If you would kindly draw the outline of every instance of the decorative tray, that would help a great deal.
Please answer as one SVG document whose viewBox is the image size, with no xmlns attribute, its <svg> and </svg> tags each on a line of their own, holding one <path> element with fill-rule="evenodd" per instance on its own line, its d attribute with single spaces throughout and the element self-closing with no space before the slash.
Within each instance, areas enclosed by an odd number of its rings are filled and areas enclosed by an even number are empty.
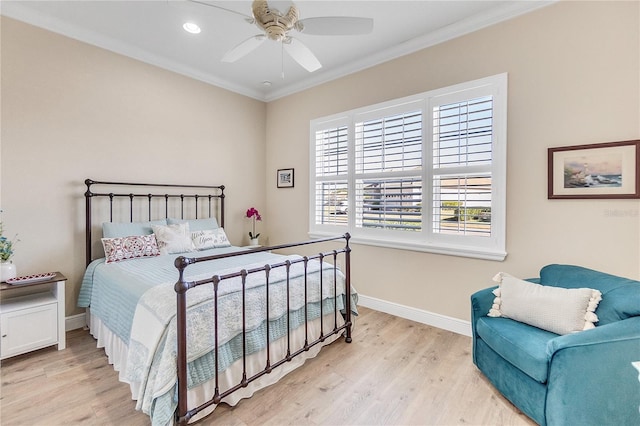
<svg viewBox="0 0 640 426">
<path fill-rule="evenodd" d="M 14 285 L 26 284 L 40 281 L 44 281 L 52 278 L 56 276 L 56 272 L 46 273 L 36 274 L 7 279 L 6 282 L 7 284 Z"/>
</svg>

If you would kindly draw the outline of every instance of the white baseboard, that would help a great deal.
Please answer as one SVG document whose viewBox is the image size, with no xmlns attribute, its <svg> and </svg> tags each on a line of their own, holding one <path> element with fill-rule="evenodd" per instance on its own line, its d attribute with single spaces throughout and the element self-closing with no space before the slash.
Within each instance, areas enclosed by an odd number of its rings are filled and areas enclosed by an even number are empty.
<svg viewBox="0 0 640 426">
<path fill-rule="evenodd" d="M 84 328 L 86 325 L 86 317 L 85 312 L 81 314 L 73 315 L 65 318 L 65 331 L 76 330 L 74 329 Z"/>
<path fill-rule="evenodd" d="M 359 294 L 358 297 L 358 305 L 383 312 L 400 317 L 446 330 L 468 336 L 472 335 L 470 322 L 415 308 L 406 306 Z"/>
</svg>

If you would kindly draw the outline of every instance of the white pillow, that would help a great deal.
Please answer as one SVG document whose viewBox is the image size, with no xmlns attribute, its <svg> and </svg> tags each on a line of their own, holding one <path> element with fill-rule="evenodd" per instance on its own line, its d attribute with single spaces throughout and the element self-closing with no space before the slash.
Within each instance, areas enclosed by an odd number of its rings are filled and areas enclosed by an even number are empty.
<svg viewBox="0 0 640 426">
<path fill-rule="evenodd" d="M 594 312 L 602 299 L 600 291 L 587 288 L 573 289 L 541 285 L 518 279 L 500 271 L 492 280 L 500 283 L 498 288 L 493 291 L 495 297 L 493 305 L 488 314 L 491 317 L 507 317 L 558 334 L 567 334 L 594 328 L 598 318 Z"/>
<path fill-rule="evenodd" d="M 192 241 L 188 223 L 181 223 L 164 226 L 156 225 L 151 225 L 156 238 L 161 255 L 193 251 L 195 248 Z"/>
<path fill-rule="evenodd" d="M 223 228 L 216 228 L 218 229 L 201 230 L 192 232 L 191 237 L 194 245 L 197 250 L 203 250 L 213 248 L 228 247 L 232 246 L 225 233 Z"/>
</svg>

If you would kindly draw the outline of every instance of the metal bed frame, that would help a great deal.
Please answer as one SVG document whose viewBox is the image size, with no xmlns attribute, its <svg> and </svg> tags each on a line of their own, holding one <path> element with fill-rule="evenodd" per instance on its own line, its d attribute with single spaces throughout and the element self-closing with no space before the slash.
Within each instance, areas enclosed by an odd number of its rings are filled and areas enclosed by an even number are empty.
<svg viewBox="0 0 640 426">
<path fill-rule="evenodd" d="M 180 276 L 174 287 L 176 294 L 178 404 L 174 422 L 185 425 L 193 416 L 212 405 L 217 405 L 227 396 L 244 387 L 332 336 L 342 333 L 347 343 L 352 341 L 351 335 L 352 325 L 350 303 L 351 288 L 350 279 L 350 234 L 290 244 L 251 249 L 244 252 L 237 252 L 205 257 L 179 257 L 174 261 Z M 205 284 L 213 284 L 214 316 L 212 331 L 215 336 L 215 353 L 218 354 L 218 290 L 223 281 L 239 277 L 242 283 L 243 353 L 243 376 L 236 385 L 222 392 L 219 388 L 218 356 L 216 354 L 215 391 L 214 397 L 189 411 L 187 401 L 187 291 Z M 269 272 L 276 268 L 286 268 L 287 310 L 289 312 L 290 267 L 296 263 L 303 263 L 305 290 L 305 334 L 304 345 L 300 348 L 291 348 L 291 332 L 287 316 L 287 352 L 284 358 L 272 361 L 269 346 L 269 327 L 266 327 L 266 365 L 262 370 L 248 378 L 246 369 L 245 286 L 247 276 L 251 274 L 264 274 L 266 282 L 266 312 L 269 313 Z M 173 204 L 178 203 L 181 219 L 190 213 L 197 219 L 201 201 L 206 204 L 207 217 L 217 217 L 220 226 L 224 226 L 224 186 L 106 182 L 86 179 L 86 258 L 87 266 L 92 260 L 92 222 L 93 212 L 92 199 L 107 198 L 109 205 L 109 222 L 114 220 L 114 202 L 123 199 L 128 205 L 128 221 L 160 219 L 153 216 L 153 200 L 164 201 L 164 218 L 168 218 L 171 211 L 175 211 Z M 312 256 L 304 256 L 295 261 L 288 260 L 251 269 L 243 269 L 224 275 L 214 275 L 208 279 L 187 282 L 185 272 L 189 265 L 229 257 L 241 256 L 250 253 L 280 250 L 339 241 L 344 239 L 345 245 L 338 249 L 322 252 Z M 307 263 L 312 260 L 319 260 L 321 271 L 326 260 L 333 271 L 333 328 L 329 333 L 324 333 L 322 302 L 320 305 L 320 336 L 310 342 L 307 306 Z M 345 295 L 344 323 L 338 327 L 336 285 L 339 254 L 344 257 Z M 95 185 L 110 188 L 126 188 L 132 191 L 149 188 L 156 192 L 139 193 L 122 191 L 116 192 L 93 192 Z M 149 207 L 145 209 L 139 204 L 133 200 L 140 200 Z M 322 294 L 323 279 L 320 273 L 320 290 Z M 140 210 L 147 210 L 141 217 Z"/>
</svg>

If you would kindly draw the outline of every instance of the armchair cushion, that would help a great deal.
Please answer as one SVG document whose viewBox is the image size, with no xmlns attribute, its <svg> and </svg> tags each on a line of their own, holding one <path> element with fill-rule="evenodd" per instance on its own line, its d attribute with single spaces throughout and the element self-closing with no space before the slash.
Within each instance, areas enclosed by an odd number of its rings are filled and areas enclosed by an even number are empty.
<svg viewBox="0 0 640 426">
<path fill-rule="evenodd" d="M 477 322 L 477 334 L 490 348 L 530 377 L 540 383 L 546 383 L 548 374 L 549 357 L 547 353 L 547 344 L 559 335 L 523 323 L 504 318 L 481 317 Z"/>
</svg>

